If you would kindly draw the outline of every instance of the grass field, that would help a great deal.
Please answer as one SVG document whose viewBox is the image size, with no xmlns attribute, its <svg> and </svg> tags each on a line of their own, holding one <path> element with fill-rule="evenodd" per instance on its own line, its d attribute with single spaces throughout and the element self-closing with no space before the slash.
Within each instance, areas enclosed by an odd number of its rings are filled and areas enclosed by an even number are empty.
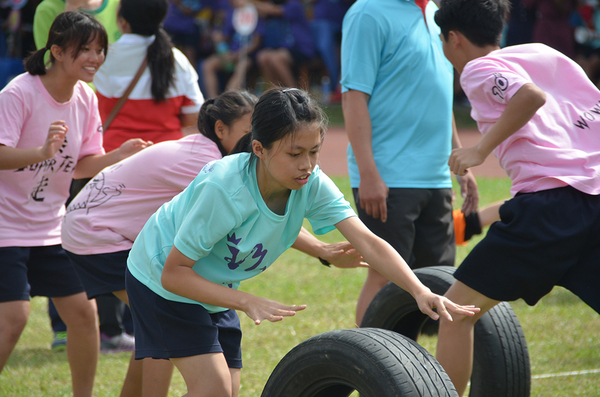
<svg viewBox="0 0 600 397">
<path fill-rule="evenodd" d="M 342 270 L 321 266 L 318 261 L 291 249 L 264 274 L 241 285 L 243 290 L 289 304 L 308 304 L 308 309 L 278 323 L 264 323 L 256 327 L 249 318 L 240 313 L 244 336 L 243 344 L 244 358 L 240 396 L 247 397 L 259 396 L 272 370 L 286 353 L 299 343 L 310 337 L 327 331 L 354 327 L 354 307 L 365 276 L 365 269 Z M 600 396 L 600 374 L 595 372 L 573 376 L 556 376 L 539 378 L 540 375 L 557 374 L 564 372 L 594 370 L 600 367 L 600 317 L 565 289 L 557 288 L 533 308 L 519 301 L 512 304 L 523 328 L 531 358 L 532 378 L 532 396 L 556 397 L 561 396 Z M 53 353 L 49 348 L 52 337 L 44 298 L 33 298 L 32 313 L 24 334 L 0 377 L 0 396 L 14 397 L 27 396 L 69 396 L 70 380 L 65 353 Z M 95 390 L 95 396 L 118 396 L 129 358 L 129 353 L 101 354 Z M 510 182 L 506 179 L 480 179 L 481 205 L 508 197 Z M 180 396 L 186 392 L 181 376 L 176 371 L 169 396 Z M 458 247 L 457 264 L 463 259 L 478 239 L 477 238 L 466 247 Z M 333 178 L 345 193 L 350 193 L 347 178 Z M 323 237 L 327 242 L 340 241 L 341 235 L 336 230 Z M 432 351 L 435 340 L 422 340 L 423 345 Z"/>
</svg>

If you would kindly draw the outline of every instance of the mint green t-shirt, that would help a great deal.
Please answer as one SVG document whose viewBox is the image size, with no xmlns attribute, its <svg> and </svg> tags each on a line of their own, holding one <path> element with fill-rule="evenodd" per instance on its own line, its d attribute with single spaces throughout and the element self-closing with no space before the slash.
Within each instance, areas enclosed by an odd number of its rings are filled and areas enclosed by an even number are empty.
<svg viewBox="0 0 600 397">
<path fill-rule="evenodd" d="M 194 301 L 167 291 L 162 287 L 161 276 L 165 261 L 173 245 L 184 255 L 196 261 L 193 270 L 208 280 L 227 287 L 237 289 L 241 281 L 256 276 L 265 270 L 286 250 L 295 242 L 306 217 L 316 234 L 323 234 L 334 229 L 338 222 L 356 214 L 334 183 L 316 167 L 307 184 L 300 189 L 291 192 L 284 215 L 275 214 L 264 203 L 257 184 L 255 162 L 249 162 L 250 154 L 244 153 L 225 157 L 221 160 L 207 164 L 190 185 L 181 193 L 160 208 L 148 221 L 135 241 L 128 258 L 128 268 L 134 277 L 158 295 L 166 299 L 180 302 L 201 304 L 210 312 L 219 312 L 227 309 Z"/>
<path fill-rule="evenodd" d="M 50 28 L 55 18 L 65 10 L 65 0 L 43 0 L 37 7 L 34 15 L 33 32 L 35 44 L 37 49 L 44 47 L 47 43 Z M 109 43 L 113 43 L 122 35 L 118 28 L 116 16 L 119 0 L 104 0 L 101 6 L 95 10 L 88 10 L 82 9 L 82 11 L 90 14 L 102 24 L 107 31 Z"/>
</svg>

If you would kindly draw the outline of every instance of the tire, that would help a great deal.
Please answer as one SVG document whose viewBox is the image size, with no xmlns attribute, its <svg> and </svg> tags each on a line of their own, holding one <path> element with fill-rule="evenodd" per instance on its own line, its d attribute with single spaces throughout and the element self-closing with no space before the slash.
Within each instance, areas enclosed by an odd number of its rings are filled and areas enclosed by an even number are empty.
<svg viewBox="0 0 600 397">
<path fill-rule="evenodd" d="M 517 318 L 510 305 L 505 302 L 499 304 L 483 315 L 475 325 L 474 332 L 474 347 L 473 368 L 469 397 L 526 397 L 530 395 L 530 383 L 531 377 L 528 351 L 524 335 Z M 416 341 L 429 317 L 422 313 L 411 295 L 392 283 L 388 283 L 375 297 L 365 313 L 361 327 L 375 327 L 395 331 Z M 448 266 L 438 266 L 414 270 L 417 277 L 433 292 L 441 295 L 445 293 L 455 280 L 453 276 L 455 268 Z"/>
<path fill-rule="evenodd" d="M 393 397 L 458 396 L 447 374 L 433 356 L 415 342 L 397 333 L 381 329 L 362 328 L 358 329 L 338 330 L 324 333 L 311 338 L 298 345 L 283 357 L 270 376 L 262 393 L 261 397 L 346 397 L 356 391 L 363 397 Z"/>
</svg>

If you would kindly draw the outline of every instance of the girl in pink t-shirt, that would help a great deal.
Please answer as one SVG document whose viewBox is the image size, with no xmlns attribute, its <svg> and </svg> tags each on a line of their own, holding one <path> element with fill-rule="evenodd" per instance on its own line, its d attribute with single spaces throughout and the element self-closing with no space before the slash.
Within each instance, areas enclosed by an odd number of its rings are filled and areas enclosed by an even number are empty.
<svg viewBox="0 0 600 397">
<path fill-rule="evenodd" d="M 0 92 L 0 187 L 3 194 L 0 198 L 0 268 L 2 272 L 0 283 L 0 330 L 0 371 L 5 365 L 25 326 L 29 311 L 29 297 L 37 295 L 51 297 L 68 328 L 69 343 L 67 351 L 72 377 L 74 396 L 91 396 L 97 363 L 99 340 L 95 303 L 88 300 L 74 270 L 61 246 L 60 227 L 71 179 L 94 176 L 101 169 L 146 147 L 148 143 L 138 139 L 126 142 L 119 148 L 107 154 L 102 150 L 102 129 L 95 95 L 88 85 L 105 58 L 108 44 L 106 31 L 93 17 L 81 12 L 68 12 L 59 15 L 51 26 L 46 46 L 27 59 L 25 66 L 27 73 L 18 76 Z M 46 68 L 44 61 L 45 52 L 50 50 L 50 65 Z"/>
</svg>

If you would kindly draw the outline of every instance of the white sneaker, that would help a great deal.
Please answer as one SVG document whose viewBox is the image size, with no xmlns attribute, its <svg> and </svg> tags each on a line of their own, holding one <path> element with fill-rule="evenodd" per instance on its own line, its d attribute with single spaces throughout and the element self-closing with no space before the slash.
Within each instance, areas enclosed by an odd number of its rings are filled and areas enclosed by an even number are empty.
<svg viewBox="0 0 600 397">
<path fill-rule="evenodd" d="M 125 333 L 111 337 L 101 333 L 101 344 L 100 349 L 102 353 L 118 352 L 127 351 L 135 351 L 135 338 L 132 336 Z"/>
</svg>

